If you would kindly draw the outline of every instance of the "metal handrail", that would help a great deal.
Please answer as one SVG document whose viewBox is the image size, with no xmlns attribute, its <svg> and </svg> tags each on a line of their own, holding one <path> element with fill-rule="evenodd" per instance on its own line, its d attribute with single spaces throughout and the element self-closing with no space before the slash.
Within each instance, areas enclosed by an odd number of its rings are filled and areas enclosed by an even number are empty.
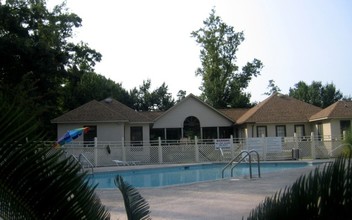
<svg viewBox="0 0 352 220">
<path fill-rule="evenodd" d="M 235 157 L 226 165 L 225 166 L 222 170 L 222 178 L 224 178 L 224 172 L 226 169 L 227 168 L 233 164 L 233 162 L 241 156 L 242 156 L 242 154 L 246 153 L 247 155 L 245 156 L 248 156 L 248 152 L 246 151 L 242 151 Z M 244 157 L 239 161 L 242 161 Z"/>
<path fill-rule="evenodd" d="M 226 165 L 222 170 L 222 178 L 224 178 L 224 172 L 226 169 L 227 168 L 232 165 L 234 161 L 244 154 L 247 154 L 239 160 L 238 163 L 234 165 L 231 169 L 231 177 L 233 177 L 233 171 L 235 167 L 248 157 L 249 157 L 249 166 L 250 178 L 252 178 L 252 174 L 251 153 L 255 153 L 257 156 L 258 174 L 259 178 L 261 177 L 260 168 L 260 159 L 259 154 L 258 152 L 254 150 L 249 150 L 251 151 L 242 151 Z"/>
<path fill-rule="evenodd" d="M 80 154 L 79 155 L 78 160 L 81 165 L 81 163 L 80 162 L 82 157 L 86 162 L 87 162 L 92 171 L 92 173 L 94 173 L 94 169 L 93 171 L 94 166 L 86 156 L 82 153 Z M 83 165 L 82 166 L 83 168 Z"/>
</svg>

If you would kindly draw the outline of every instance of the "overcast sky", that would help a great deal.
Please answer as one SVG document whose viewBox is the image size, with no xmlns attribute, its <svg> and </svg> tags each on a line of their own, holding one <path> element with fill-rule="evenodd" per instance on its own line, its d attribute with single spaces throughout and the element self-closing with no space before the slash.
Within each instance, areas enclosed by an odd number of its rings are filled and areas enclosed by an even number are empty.
<svg viewBox="0 0 352 220">
<path fill-rule="evenodd" d="M 252 80 L 248 89 L 252 96 L 252 101 L 261 101 L 267 97 L 263 93 L 267 92 L 268 81 L 273 79 L 283 93 L 288 93 L 289 89 L 301 80 L 309 84 L 314 80 L 324 83 L 333 83 L 345 95 L 352 95 L 352 76 L 350 67 L 352 63 L 352 1 L 348 0 L 171 0 L 67 0 L 67 4 L 71 12 L 78 14 L 83 20 L 81 28 L 75 30 L 75 40 L 82 40 L 98 51 L 103 55 L 102 61 L 96 65 L 96 72 L 122 84 L 125 89 L 129 90 L 142 84 L 143 80 L 151 79 L 153 89 L 165 82 L 174 98 L 179 90 L 185 90 L 196 95 L 200 94 L 201 77 L 195 77 L 195 71 L 200 65 L 199 55 L 200 48 L 189 34 L 203 26 L 203 22 L 209 15 L 213 7 L 225 23 L 234 27 L 236 31 L 243 31 L 246 39 L 241 45 L 237 54 L 238 59 L 237 64 L 241 67 L 247 62 L 257 58 L 263 62 L 264 66 L 260 76 Z M 60 0 L 48 0 L 48 6 Z"/>
</svg>

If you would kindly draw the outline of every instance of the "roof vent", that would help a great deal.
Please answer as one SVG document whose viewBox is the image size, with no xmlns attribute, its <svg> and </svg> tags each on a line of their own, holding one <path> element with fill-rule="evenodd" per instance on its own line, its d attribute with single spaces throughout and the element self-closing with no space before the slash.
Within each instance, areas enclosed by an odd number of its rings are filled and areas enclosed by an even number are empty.
<svg viewBox="0 0 352 220">
<path fill-rule="evenodd" d="M 108 104 L 112 102 L 112 98 L 107 98 L 103 101 Z"/>
</svg>

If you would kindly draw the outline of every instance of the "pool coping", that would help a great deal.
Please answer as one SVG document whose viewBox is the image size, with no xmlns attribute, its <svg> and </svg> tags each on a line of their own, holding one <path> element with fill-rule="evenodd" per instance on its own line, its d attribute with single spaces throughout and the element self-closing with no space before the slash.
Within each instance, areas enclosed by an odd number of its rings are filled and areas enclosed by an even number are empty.
<svg viewBox="0 0 352 220">
<path fill-rule="evenodd" d="M 189 219 L 193 220 L 212 219 L 242 219 L 243 216 L 248 216 L 249 212 L 265 199 L 266 196 L 271 196 L 280 190 L 291 185 L 299 176 L 308 174 L 318 166 L 311 166 L 307 167 L 275 172 L 266 174 L 259 178 L 250 179 L 246 178 L 233 180 L 229 179 L 225 179 L 173 186 L 158 188 L 145 188 L 137 189 L 140 193 L 149 203 L 151 212 L 151 216 L 154 220 L 175 219 Z M 98 189 L 96 191 L 103 204 L 109 209 L 113 219 L 117 219 L 122 220 L 127 219 L 124 207 L 121 193 L 116 189 Z M 316 160 L 319 162 L 330 162 L 333 160 Z M 312 160 L 308 161 L 300 161 L 298 162 L 312 162 Z"/>
</svg>

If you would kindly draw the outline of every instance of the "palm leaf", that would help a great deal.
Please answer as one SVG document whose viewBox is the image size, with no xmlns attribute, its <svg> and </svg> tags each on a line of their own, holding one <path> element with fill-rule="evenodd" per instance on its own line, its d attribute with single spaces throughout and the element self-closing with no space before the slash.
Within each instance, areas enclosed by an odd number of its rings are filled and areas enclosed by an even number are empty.
<svg viewBox="0 0 352 220">
<path fill-rule="evenodd" d="M 347 157 L 340 157 L 331 164 L 325 165 L 321 171 L 318 167 L 307 176 L 302 176 L 290 187 L 284 189 L 283 193 L 279 192 L 272 197 L 267 197 L 262 204 L 252 210 L 248 219 L 299 219 L 303 217 L 306 219 L 352 219 L 352 214 L 351 210 L 352 206 L 352 169 L 351 156 Z"/>
<path fill-rule="evenodd" d="M 151 219 L 150 216 L 149 205 L 148 203 L 133 186 L 128 183 L 124 181 L 122 177 L 118 175 L 115 180 L 115 184 L 119 189 L 123 195 L 124 203 L 128 220 L 147 220 Z"/>
<path fill-rule="evenodd" d="M 0 142 L 0 219 L 106 219 L 110 219 L 110 215 L 100 201 L 94 192 L 94 188 L 90 187 L 85 180 L 85 173 L 80 173 L 80 167 L 76 162 L 68 159 L 62 159 L 63 152 L 60 150 L 55 151 L 49 146 L 45 146 L 42 141 L 44 136 L 37 129 L 37 123 L 34 117 L 28 118 L 25 111 L 19 106 L 9 103 L 0 95 L 0 125 L 0 131 L 1 135 Z"/>
</svg>

